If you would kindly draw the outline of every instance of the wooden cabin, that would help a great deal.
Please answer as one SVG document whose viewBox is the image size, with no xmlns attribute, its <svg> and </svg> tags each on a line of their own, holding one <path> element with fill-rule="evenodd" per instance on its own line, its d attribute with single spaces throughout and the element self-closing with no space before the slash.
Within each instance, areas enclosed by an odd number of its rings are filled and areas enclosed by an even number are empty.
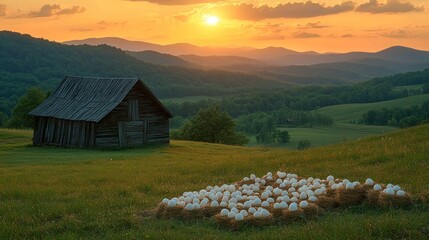
<svg viewBox="0 0 429 240">
<path fill-rule="evenodd" d="M 41 104 L 29 113 L 35 117 L 33 144 L 75 148 L 116 147 L 122 148 L 140 146 L 150 143 L 169 143 L 169 120 L 173 115 L 165 108 L 150 90 L 142 81 L 136 78 L 111 78 L 69 77 L 65 78 L 52 94 Z"/>
</svg>

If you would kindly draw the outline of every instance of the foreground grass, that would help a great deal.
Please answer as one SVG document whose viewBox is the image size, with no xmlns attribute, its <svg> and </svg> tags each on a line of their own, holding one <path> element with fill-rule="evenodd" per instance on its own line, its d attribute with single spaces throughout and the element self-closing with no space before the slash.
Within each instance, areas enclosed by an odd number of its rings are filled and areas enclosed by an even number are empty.
<svg viewBox="0 0 429 240">
<path fill-rule="evenodd" d="M 273 226 L 261 229 L 248 229 L 238 232 L 219 229 L 213 220 L 183 222 L 175 220 L 160 220 L 142 216 L 143 211 L 154 208 L 162 198 L 176 196 L 187 190 L 198 190 L 206 186 L 235 181 L 251 173 L 261 174 L 280 169 L 303 176 L 325 177 L 329 174 L 339 177 L 362 181 L 369 176 L 383 183 L 396 183 L 414 194 L 427 196 L 429 177 L 429 125 L 394 132 L 389 135 L 348 142 L 342 144 L 302 151 L 291 151 L 279 149 L 235 147 L 222 145 L 175 141 L 170 146 L 120 151 L 83 150 L 31 147 L 30 132 L 22 131 L 0 130 L 0 239 L 46 238 L 55 239 L 88 238 L 110 239 L 114 238 L 127 239 L 265 239 L 269 238 L 322 239 L 427 239 L 429 227 L 429 204 L 419 204 L 408 210 L 368 208 L 363 206 L 327 213 L 318 220 L 283 226 Z"/>
</svg>

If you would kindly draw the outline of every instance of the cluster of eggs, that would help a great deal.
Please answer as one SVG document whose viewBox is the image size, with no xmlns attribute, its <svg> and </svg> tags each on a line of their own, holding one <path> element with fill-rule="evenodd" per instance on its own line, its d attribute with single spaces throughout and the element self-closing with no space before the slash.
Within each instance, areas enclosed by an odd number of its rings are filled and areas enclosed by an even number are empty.
<svg viewBox="0 0 429 240">
<path fill-rule="evenodd" d="M 389 183 L 383 190 L 383 187 L 379 184 L 375 184 L 373 187 L 373 189 L 377 191 L 381 191 L 386 194 L 390 196 L 394 196 L 395 195 L 401 197 L 407 196 L 406 195 L 405 191 L 403 191 L 399 185 L 394 185 Z"/>
<path fill-rule="evenodd" d="M 347 179 L 336 179 L 330 175 L 325 179 L 311 178 L 300 178 L 296 174 L 277 171 L 274 175 L 270 172 L 261 178 L 258 177 L 254 174 L 244 178 L 239 183 L 231 184 L 225 184 L 221 186 L 209 186 L 205 189 L 198 191 L 188 192 L 184 192 L 182 196 L 171 199 L 164 198 L 161 202 L 168 208 L 182 207 L 185 211 L 191 211 L 208 208 L 214 208 L 219 209 L 220 216 L 241 221 L 250 216 L 257 218 L 265 218 L 270 216 L 272 211 L 278 209 L 292 212 L 306 208 L 312 203 L 316 203 L 319 197 L 325 195 L 328 190 L 345 189 L 354 189 L 362 184 L 356 181 L 352 182 Z M 382 186 L 374 183 L 372 179 L 368 178 L 365 182 L 365 185 L 370 186 L 375 190 L 381 190 L 390 195 L 395 194 L 399 196 L 406 196 L 399 186 L 390 184 L 383 190 Z"/>
</svg>

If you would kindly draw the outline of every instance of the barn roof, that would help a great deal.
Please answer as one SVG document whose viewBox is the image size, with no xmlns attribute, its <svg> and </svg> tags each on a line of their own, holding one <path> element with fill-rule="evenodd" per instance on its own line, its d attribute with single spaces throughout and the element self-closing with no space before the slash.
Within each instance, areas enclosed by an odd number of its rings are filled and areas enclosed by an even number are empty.
<svg viewBox="0 0 429 240">
<path fill-rule="evenodd" d="M 106 78 L 84 77 L 75 77 L 67 76 L 50 96 L 40 105 L 30 112 L 30 115 L 37 116 L 58 118 L 67 120 L 99 122 L 117 106 L 126 96 L 135 84 L 141 84 L 146 91 L 147 95 L 154 100 L 155 104 L 159 105 L 166 115 L 172 117 L 171 113 L 165 108 L 150 90 L 142 81 L 137 78 Z"/>
</svg>

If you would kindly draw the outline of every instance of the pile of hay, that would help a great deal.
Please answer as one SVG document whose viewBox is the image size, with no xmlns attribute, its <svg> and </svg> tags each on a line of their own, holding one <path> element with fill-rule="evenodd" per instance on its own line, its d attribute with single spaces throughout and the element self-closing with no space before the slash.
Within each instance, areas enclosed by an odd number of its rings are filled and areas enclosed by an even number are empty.
<svg viewBox="0 0 429 240">
<path fill-rule="evenodd" d="M 412 202 L 410 195 L 402 190 L 398 185 L 387 185 L 377 184 L 371 179 L 367 179 L 364 184 L 356 181 L 351 183 L 348 179 L 335 179 L 332 175 L 324 179 L 314 178 L 302 178 L 295 174 L 278 171 L 275 175 L 270 172 L 260 178 L 253 174 L 237 182 L 220 186 L 210 186 L 199 191 L 185 192 L 181 196 L 170 199 L 165 198 L 156 209 L 156 217 L 163 218 L 198 219 L 213 216 L 219 225 L 233 229 L 239 229 L 245 226 L 262 226 L 275 223 L 286 223 L 315 218 L 327 209 L 357 205 L 365 201 L 372 205 L 381 206 L 396 207 L 410 206 Z"/>
</svg>

